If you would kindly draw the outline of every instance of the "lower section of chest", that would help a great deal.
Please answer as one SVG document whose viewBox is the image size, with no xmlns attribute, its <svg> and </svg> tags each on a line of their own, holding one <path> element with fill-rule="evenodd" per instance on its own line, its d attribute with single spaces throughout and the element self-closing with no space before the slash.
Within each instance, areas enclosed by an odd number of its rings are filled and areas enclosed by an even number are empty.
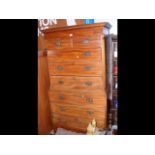
<svg viewBox="0 0 155 155">
<path fill-rule="evenodd" d="M 78 90 L 80 91 L 74 90 L 70 91 L 70 89 L 60 90 L 52 90 L 52 87 L 49 93 L 49 98 L 51 114 L 51 119 L 53 124 L 56 128 L 59 127 L 65 128 L 67 129 L 85 132 L 89 123 L 94 119 L 97 121 L 97 127 L 100 128 L 106 128 L 106 123 L 107 107 L 106 94 L 103 90 L 97 89 L 96 88 L 96 91 L 85 90 L 87 91 Z"/>
</svg>

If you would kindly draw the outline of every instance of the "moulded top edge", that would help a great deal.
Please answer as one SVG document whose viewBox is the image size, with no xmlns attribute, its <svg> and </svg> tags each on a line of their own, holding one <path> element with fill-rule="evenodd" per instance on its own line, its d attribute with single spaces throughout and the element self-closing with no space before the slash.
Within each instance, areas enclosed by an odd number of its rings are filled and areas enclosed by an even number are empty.
<svg viewBox="0 0 155 155">
<path fill-rule="evenodd" d="M 59 27 L 46 29 L 47 30 L 40 30 L 44 33 L 48 33 L 58 31 L 68 30 L 73 29 L 89 28 L 94 27 L 104 27 L 110 29 L 111 28 L 111 24 L 107 22 L 101 22 L 101 23 L 87 24 L 78 25 L 70 26 Z"/>
</svg>

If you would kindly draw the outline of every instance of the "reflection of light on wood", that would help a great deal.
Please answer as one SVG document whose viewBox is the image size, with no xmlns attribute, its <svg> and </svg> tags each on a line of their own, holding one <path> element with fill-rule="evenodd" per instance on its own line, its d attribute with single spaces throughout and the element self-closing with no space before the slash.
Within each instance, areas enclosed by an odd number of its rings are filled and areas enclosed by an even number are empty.
<svg viewBox="0 0 155 155">
<path fill-rule="evenodd" d="M 70 46 L 73 47 L 73 37 L 72 39 L 73 35 L 74 34 L 69 34 L 70 40 Z"/>
</svg>

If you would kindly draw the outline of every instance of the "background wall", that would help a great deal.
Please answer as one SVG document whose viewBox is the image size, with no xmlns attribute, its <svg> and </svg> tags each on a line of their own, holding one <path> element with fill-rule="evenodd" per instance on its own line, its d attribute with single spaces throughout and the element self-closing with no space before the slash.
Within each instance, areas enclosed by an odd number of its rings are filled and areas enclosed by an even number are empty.
<svg viewBox="0 0 155 155">
<path fill-rule="evenodd" d="M 110 33 L 112 33 L 116 35 L 117 35 L 117 19 L 95 19 L 96 24 L 98 22 L 109 22 L 112 26 L 111 30 L 110 28 Z"/>
</svg>

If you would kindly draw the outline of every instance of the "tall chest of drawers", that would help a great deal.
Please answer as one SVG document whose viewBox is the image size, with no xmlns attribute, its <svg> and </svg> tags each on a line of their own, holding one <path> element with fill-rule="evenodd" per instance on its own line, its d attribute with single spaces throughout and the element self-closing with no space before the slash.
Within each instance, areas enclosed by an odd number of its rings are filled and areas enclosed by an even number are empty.
<svg viewBox="0 0 155 155">
<path fill-rule="evenodd" d="M 100 128 L 106 128 L 107 122 L 106 123 L 107 115 L 107 105 L 106 82 L 106 71 L 105 50 L 104 37 L 103 30 L 109 28 L 107 23 L 99 23 L 97 24 L 83 25 L 49 29 L 43 31 L 44 35 L 47 54 L 50 82 L 49 95 L 49 99 L 51 110 L 52 123 L 55 128 L 62 127 L 67 129 L 85 132 L 90 121 L 95 118 L 97 122 L 97 126 Z"/>
</svg>

